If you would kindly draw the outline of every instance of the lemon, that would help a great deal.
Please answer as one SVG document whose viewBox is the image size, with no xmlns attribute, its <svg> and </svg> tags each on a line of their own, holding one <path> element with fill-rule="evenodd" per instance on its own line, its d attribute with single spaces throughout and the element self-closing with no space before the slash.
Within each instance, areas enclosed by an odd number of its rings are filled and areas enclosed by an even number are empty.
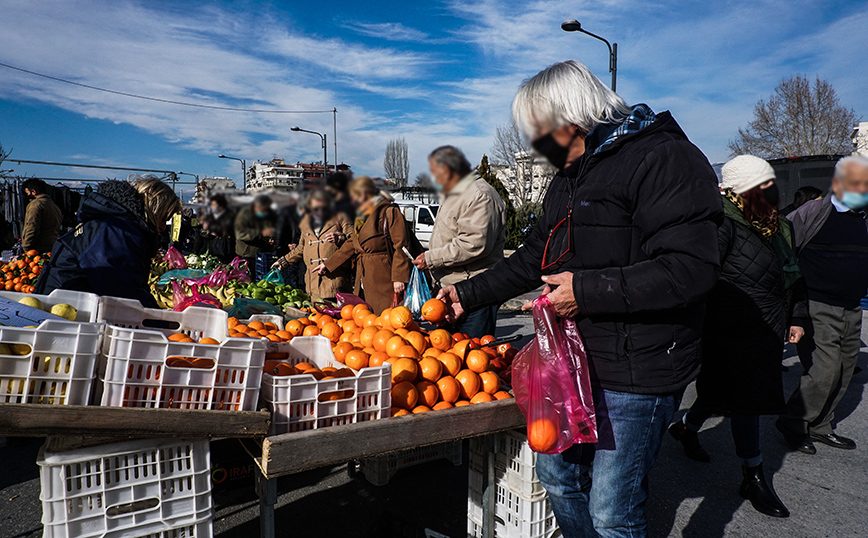
<svg viewBox="0 0 868 538">
<path fill-rule="evenodd" d="M 12 353 L 11 347 L 7 344 L 4 343 L 0 343 L 0 355 L 11 355 Z"/>
<path fill-rule="evenodd" d="M 57 316 L 64 318 L 70 321 L 75 321 L 77 316 L 77 309 L 71 305 L 67 304 L 57 304 L 51 308 L 50 313 Z"/>
<path fill-rule="evenodd" d="M 18 301 L 21 304 L 34 308 L 39 309 L 44 311 L 45 307 L 41 300 L 37 298 L 28 296 L 23 298 Z"/>
<path fill-rule="evenodd" d="M 21 356 L 30 354 L 32 350 L 31 346 L 27 344 L 12 344 L 11 347 L 12 354 Z"/>
</svg>

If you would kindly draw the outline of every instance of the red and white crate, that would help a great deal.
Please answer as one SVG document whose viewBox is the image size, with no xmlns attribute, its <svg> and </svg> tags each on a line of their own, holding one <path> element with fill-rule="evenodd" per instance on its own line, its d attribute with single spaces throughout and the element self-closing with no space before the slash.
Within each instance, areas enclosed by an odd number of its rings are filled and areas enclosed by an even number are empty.
<svg viewBox="0 0 868 538">
<path fill-rule="evenodd" d="M 227 315 L 225 311 L 207 308 L 191 307 L 182 312 L 143 308 L 137 301 L 103 297 L 100 306 L 100 319 L 106 322 L 100 360 L 100 379 L 103 385 L 102 406 L 220 410 L 256 410 L 258 402 L 266 346 L 261 340 L 228 338 Z M 214 362 L 210 368 L 179 368 L 165 364 L 169 357 L 208 359 Z M 196 341 L 208 336 L 222 342 L 218 345 L 169 341 L 167 335 L 179 332 L 186 334 Z"/>
<path fill-rule="evenodd" d="M 48 454 L 44 448 L 40 451 L 39 458 L 43 512 L 43 538 L 115 538 L 159 535 L 169 537 L 192 536 L 207 538 L 210 534 L 212 512 L 209 444 L 207 440 L 190 441 L 174 440 L 141 440 Z"/>
<path fill-rule="evenodd" d="M 355 371 L 355 377 L 318 380 L 311 375 L 274 376 L 267 372 L 263 375 L 262 396 L 267 408 L 273 412 L 270 434 L 301 431 L 391 417 L 391 364 Z M 321 369 L 326 367 L 345 368 L 334 357 L 329 340 L 321 336 L 296 337 L 287 343 L 268 343 L 268 353 L 285 353 L 288 357 L 282 361 L 292 364 L 307 362 Z"/>
</svg>

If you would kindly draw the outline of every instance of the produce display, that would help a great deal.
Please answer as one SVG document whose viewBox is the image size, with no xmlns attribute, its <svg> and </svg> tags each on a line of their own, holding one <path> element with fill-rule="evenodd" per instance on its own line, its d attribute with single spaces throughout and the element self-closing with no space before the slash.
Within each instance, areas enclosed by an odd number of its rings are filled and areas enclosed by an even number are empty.
<svg viewBox="0 0 868 538">
<path fill-rule="evenodd" d="M 17 301 L 21 304 L 47 312 L 55 316 L 71 321 L 76 321 L 78 311 L 74 306 L 67 304 L 57 304 L 47 309 L 41 300 L 35 297 L 26 297 Z"/>
<path fill-rule="evenodd" d="M 50 252 L 42 256 L 37 250 L 30 250 L 18 259 L 9 262 L 0 266 L 0 274 L 3 275 L 5 282 L 4 286 L 6 291 L 14 291 L 26 293 L 33 293 L 35 284 L 41 273 L 43 267 L 50 256 Z"/>
<path fill-rule="evenodd" d="M 283 308 L 290 307 L 299 309 L 304 308 L 312 308 L 312 304 L 309 295 L 300 289 L 294 289 L 290 285 L 271 282 L 267 280 L 262 280 L 256 283 L 237 283 L 235 289 L 235 293 L 258 300 L 261 300 Z"/>
</svg>

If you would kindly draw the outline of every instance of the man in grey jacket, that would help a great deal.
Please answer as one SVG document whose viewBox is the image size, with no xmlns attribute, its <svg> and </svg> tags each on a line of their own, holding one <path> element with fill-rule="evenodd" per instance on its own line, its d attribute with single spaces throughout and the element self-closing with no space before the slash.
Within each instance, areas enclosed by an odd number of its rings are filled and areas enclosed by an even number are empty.
<svg viewBox="0 0 868 538">
<path fill-rule="evenodd" d="M 452 146 L 443 146 L 434 150 L 429 157 L 429 164 L 435 187 L 443 192 L 443 200 L 434 224 L 429 250 L 419 255 L 413 262 L 420 269 L 429 269 L 436 284 L 441 288 L 470 278 L 486 270 L 503 258 L 505 241 L 505 204 L 498 193 L 473 169 L 466 157 L 459 149 Z M 494 334 L 498 307 L 494 305 L 481 308 L 471 313 L 452 330 L 474 337 Z"/>
<path fill-rule="evenodd" d="M 788 217 L 793 224 L 800 267 L 807 289 L 812 327 L 798 345 L 799 356 L 804 369 L 799 386 L 788 402 L 786 415 L 781 417 L 776 424 L 791 448 L 807 454 L 816 454 L 815 441 L 838 449 L 855 449 L 855 441 L 836 434 L 832 427 L 835 409 L 845 393 L 853 374 L 861 344 L 862 311 L 860 301 L 868 289 L 868 229 L 865 212 L 868 207 L 868 158 L 854 156 L 841 159 L 836 165 L 831 194 L 820 200 L 809 201 Z"/>
</svg>

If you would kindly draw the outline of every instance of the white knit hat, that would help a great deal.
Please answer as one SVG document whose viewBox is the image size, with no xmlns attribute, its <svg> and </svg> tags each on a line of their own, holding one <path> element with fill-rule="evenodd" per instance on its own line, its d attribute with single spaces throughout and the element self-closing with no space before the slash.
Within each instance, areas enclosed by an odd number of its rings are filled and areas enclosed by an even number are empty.
<svg viewBox="0 0 868 538">
<path fill-rule="evenodd" d="M 725 189 L 731 189 L 737 194 L 741 194 L 750 190 L 762 184 L 775 179 L 775 174 L 774 170 L 768 162 L 761 158 L 750 155 L 741 155 L 732 159 L 723 166 L 721 171 L 722 175 L 721 187 Z"/>
</svg>

